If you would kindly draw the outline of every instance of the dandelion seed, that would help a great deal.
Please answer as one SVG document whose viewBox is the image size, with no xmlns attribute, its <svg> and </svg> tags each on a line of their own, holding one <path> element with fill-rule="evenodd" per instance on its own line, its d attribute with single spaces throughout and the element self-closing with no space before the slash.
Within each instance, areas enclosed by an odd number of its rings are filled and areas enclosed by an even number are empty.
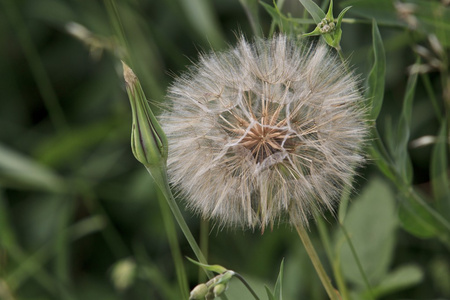
<svg viewBox="0 0 450 300">
<path fill-rule="evenodd" d="M 251 44 L 242 37 L 236 47 L 224 52 L 201 55 L 200 61 L 175 81 L 168 91 L 169 110 L 160 117 L 169 142 L 168 172 L 171 181 L 187 199 L 188 206 L 208 219 L 215 219 L 222 225 L 245 227 L 264 227 L 285 219 L 292 224 L 307 226 L 308 220 L 315 210 L 327 209 L 332 211 L 342 188 L 349 184 L 357 166 L 363 162 L 361 150 L 367 131 L 365 112 L 361 105 L 363 100 L 355 76 L 349 73 L 347 68 L 325 45 L 313 46 L 299 40 L 291 40 L 282 34 L 268 40 L 260 39 Z"/>
</svg>

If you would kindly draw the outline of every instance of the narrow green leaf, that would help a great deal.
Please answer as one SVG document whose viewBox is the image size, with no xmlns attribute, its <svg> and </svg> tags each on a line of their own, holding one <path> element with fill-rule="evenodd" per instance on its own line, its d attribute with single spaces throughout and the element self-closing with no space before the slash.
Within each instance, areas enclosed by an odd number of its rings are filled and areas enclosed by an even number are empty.
<svg viewBox="0 0 450 300">
<path fill-rule="evenodd" d="M 194 260 L 188 257 L 186 257 L 189 261 L 199 266 L 200 266 L 206 270 L 221 274 L 227 271 L 227 269 L 219 265 L 210 265 L 201 263 Z"/>
<path fill-rule="evenodd" d="M 410 184 L 412 180 L 412 167 L 410 159 L 408 153 L 408 145 L 410 134 L 410 127 L 412 115 L 412 110 L 415 91 L 418 75 L 417 73 L 411 75 L 408 79 L 407 85 L 403 102 L 403 106 L 398 126 L 397 125 L 396 150 L 394 156 L 397 166 L 397 170 L 401 177 L 404 183 Z"/>
<path fill-rule="evenodd" d="M 275 297 L 267 286 L 264 286 L 268 297 L 268 300 L 276 300 L 276 299 Z"/>
<path fill-rule="evenodd" d="M 217 49 L 225 45 L 225 40 L 216 15 L 212 7 L 212 3 L 210 1 L 196 0 L 179 0 L 177 1 L 183 9 L 185 15 L 192 26 L 197 32 L 200 37 L 206 37 L 209 43 L 216 49 Z"/>
<path fill-rule="evenodd" d="M 284 21 L 281 14 L 279 12 L 276 8 L 276 7 L 277 6 L 273 7 L 267 3 L 261 2 L 260 3 L 267 12 L 268 12 L 275 24 L 282 28 L 284 27 Z M 274 5 L 276 5 L 275 3 Z"/>
<path fill-rule="evenodd" d="M 329 20 L 333 20 L 334 19 L 333 14 L 333 0 L 330 0 L 330 1 L 327 13 L 325 17 L 326 18 Z"/>
<path fill-rule="evenodd" d="M 299 0 L 301 3 L 313 18 L 316 23 L 318 23 L 323 19 L 325 18 L 325 14 L 321 9 L 314 1 L 310 0 Z"/>
<path fill-rule="evenodd" d="M 259 20 L 258 5 L 259 0 L 239 0 L 245 11 L 249 20 L 249 22 L 252 28 L 253 32 L 256 36 L 260 36 L 262 35 L 261 28 Z"/>
<path fill-rule="evenodd" d="M 61 177 L 60 177 L 50 169 L 43 165 L 25 156 L 5 147 L 0 144 L 0 183 L 3 185 L 16 188 L 33 189 L 55 192 L 63 192 L 66 187 L 65 183 Z"/>
<path fill-rule="evenodd" d="M 382 39 L 375 19 L 373 19 L 372 24 L 372 33 L 373 45 L 374 61 L 373 65 L 368 77 L 368 83 L 367 81 L 368 88 L 366 92 L 366 98 L 368 98 L 371 105 L 370 116 L 372 120 L 376 120 L 378 116 L 382 106 L 384 95 L 385 82 L 386 62 L 385 53 Z"/>
<path fill-rule="evenodd" d="M 280 265 L 280 269 L 279 273 L 274 289 L 274 294 L 277 300 L 281 300 L 283 299 L 282 294 L 282 283 L 283 279 L 284 261 L 284 257 Z"/>
<path fill-rule="evenodd" d="M 436 201 L 437 205 L 440 209 L 439 210 L 445 214 L 446 213 L 445 217 L 450 218 L 450 186 L 447 172 L 448 170 L 447 147 L 448 140 L 447 127 L 447 123 L 442 121 L 441 127 L 437 141 L 436 145 L 434 146 L 431 159 L 430 174 L 434 197 Z"/>
</svg>

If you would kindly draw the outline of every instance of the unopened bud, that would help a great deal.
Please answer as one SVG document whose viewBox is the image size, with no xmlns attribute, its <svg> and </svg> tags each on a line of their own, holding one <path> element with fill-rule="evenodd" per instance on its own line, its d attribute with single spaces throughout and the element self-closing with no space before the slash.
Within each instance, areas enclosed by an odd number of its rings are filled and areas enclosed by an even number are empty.
<svg viewBox="0 0 450 300">
<path fill-rule="evenodd" d="M 203 284 L 200 284 L 195 287 L 192 290 L 190 294 L 189 300 L 204 299 L 205 297 L 208 293 L 209 288 L 208 287 L 206 284 L 202 283 Z"/>
<path fill-rule="evenodd" d="M 226 290 L 227 286 L 228 285 L 222 284 L 216 284 L 218 285 L 214 286 L 213 291 L 215 297 L 218 297 L 219 296 Z"/>
<path fill-rule="evenodd" d="M 147 167 L 159 167 L 162 163 L 166 163 L 168 150 L 166 137 L 151 109 L 147 101 L 139 81 L 134 73 L 123 61 L 124 78 L 126 83 L 126 87 L 132 110 L 132 129 L 131 144 L 133 153 L 137 160 Z"/>
<path fill-rule="evenodd" d="M 113 267 L 112 271 L 111 278 L 115 287 L 120 291 L 126 290 L 133 282 L 136 274 L 136 264 L 134 260 L 129 258 L 126 258 L 116 263 Z"/>
</svg>

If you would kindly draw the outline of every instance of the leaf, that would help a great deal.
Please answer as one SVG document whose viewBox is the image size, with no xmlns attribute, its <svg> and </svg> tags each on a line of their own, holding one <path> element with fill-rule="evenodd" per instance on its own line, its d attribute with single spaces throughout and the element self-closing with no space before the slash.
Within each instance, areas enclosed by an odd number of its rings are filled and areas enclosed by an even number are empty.
<svg viewBox="0 0 450 300">
<path fill-rule="evenodd" d="M 419 283 L 423 280 L 424 275 L 422 270 L 418 266 L 414 265 L 405 265 L 398 268 L 386 275 L 386 276 L 377 287 L 374 288 L 372 292 L 374 293 L 377 298 L 394 292 L 408 288 L 415 285 Z"/>
<path fill-rule="evenodd" d="M 433 215 L 415 200 L 414 200 L 412 194 L 410 197 L 406 197 L 406 194 L 401 196 L 402 201 L 400 203 L 399 213 L 399 217 L 402 226 L 405 230 L 418 237 L 424 238 L 428 238 L 436 236 L 440 231 L 439 227 L 435 222 Z M 417 197 L 421 197 L 418 194 Z"/>
<path fill-rule="evenodd" d="M 418 73 L 413 73 L 408 79 L 407 85 L 403 102 L 403 106 L 398 126 L 397 125 L 396 148 L 394 153 L 394 157 L 396 164 L 397 170 L 405 184 L 410 184 L 412 181 L 412 177 L 413 175 L 411 162 L 408 153 L 408 145 L 410 134 L 410 129 L 412 114 L 412 110 L 415 90 L 417 82 Z"/>
<path fill-rule="evenodd" d="M 430 174 L 434 197 L 438 207 L 441 208 L 438 210 L 444 213 L 447 212 L 446 217 L 450 219 L 450 188 L 448 176 L 447 144 L 448 142 L 447 126 L 446 122 L 442 122 L 437 142 L 433 148 L 431 159 Z"/>
<path fill-rule="evenodd" d="M 260 36 L 261 34 L 261 28 L 259 20 L 258 8 L 259 0 L 239 0 L 239 1 L 243 7 L 246 13 L 253 31 L 253 32 L 256 36 Z"/>
<path fill-rule="evenodd" d="M 380 282 L 386 274 L 391 261 L 394 248 L 395 235 L 395 231 L 397 227 L 397 219 L 395 213 L 394 195 L 386 183 L 380 179 L 374 178 L 370 182 L 361 195 L 352 204 L 348 212 L 343 225 L 347 230 L 367 278 L 372 285 Z M 340 253 L 341 265 L 344 266 L 343 273 L 346 278 L 361 289 L 365 289 L 366 285 L 357 266 L 355 259 L 348 243 L 343 243 Z M 335 246 L 337 249 L 345 238 L 341 228 L 335 236 Z"/>
<path fill-rule="evenodd" d="M 366 94 L 366 98 L 368 98 L 371 105 L 370 117 L 372 120 L 376 120 L 378 116 L 382 106 L 384 96 L 385 82 L 386 64 L 386 60 L 384 48 L 382 39 L 375 19 L 373 19 L 372 24 L 372 34 L 373 44 L 374 62 L 372 68 L 368 76 L 368 83 L 367 81 L 368 88 Z"/>
<path fill-rule="evenodd" d="M 275 3 L 274 2 L 275 7 L 273 7 L 266 3 L 262 2 L 259 2 L 270 15 L 275 23 L 276 24 L 282 29 L 288 26 L 287 22 L 283 17 L 283 16 L 277 8 Z"/>
<path fill-rule="evenodd" d="M 267 286 L 264 286 L 268 297 L 268 300 L 276 300 L 276 299 L 275 297 Z"/>
<path fill-rule="evenodd" d="M 33 189 L 55 192 L 61 192 L 65 190 L 66 186 L 62 178 L 60 177 L 50 169 L 43 165 L 19 153 L 5 147 L 0 144 L 0 184 L 16 188 Z"/>
<path fill-rule="evenodd" d="M 105 140 L 112 131 L 117 131 L 118 118 L 111 118 L 71 130 L 69 134 L 50 136 L 43 140 L 40 145 L 36 148 L 35 153 L 39 160 L 47 165 L 55 167 L 66 164 L 70 161 L 73 161 L 88 152 L 94 147 Z"/>
<path fill-rule="evenodd" d="M 282 294 L 282 283 L 283 279 L 284 261 L 284 257 L 281 263 L 279 273 L 274 289 L 274 294 L 277 300 L 281 300 L 283 299 Z"/>
<path fill-rule="evenodd" d="M 186 257 L 189 261 L 199 266 L 200 266 L 206 270 L 211 271 L 216 273 L 221 274 L 227 271 L 227 269 L 219 265 L 210 265 L 201 263 L 194 260 L 188 257 Z"/>
<path fill-rule="evenodd" d="M 320 21 L 325 18 L 325 14 L 317 4 L 311 0 L 299 0 L 301 3 L 313 18 L 316 23 L 322 22 Z"/>
</svg>

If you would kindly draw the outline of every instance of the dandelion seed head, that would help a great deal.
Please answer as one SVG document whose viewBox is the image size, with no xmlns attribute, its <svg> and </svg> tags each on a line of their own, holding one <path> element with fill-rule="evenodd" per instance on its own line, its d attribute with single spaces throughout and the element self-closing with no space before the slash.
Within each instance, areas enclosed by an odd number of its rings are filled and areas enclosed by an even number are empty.
<svg viewBox="0 0 450 300">
<path fill-rule="evenodd" d="M 367 131 L 361 93 L 358 87 L 358 81 L 325 45 L 314 46 L 298 40 L 291 40 L 284 35 L 279 35 L 270 40 L 258 39 L 251 43 L 241 38 L 237 46 L 227 51 L 201 55 L 198 63 L 177 79 L 169 89 L 168 96 L 169 109 L 160 118 L 169 142 L 168 172 L 171 181 L 185 197 L 189 207 L 206 218 L 216 220 L 222 225 L 254 228 L 267 226 L 283 220 L 295 224 L 307 225 L 308 221 L 315 210 L 332 210 L 343 187 L 349 184 L 357 166 L 364 160 L 361 150 Z"/>
</svg>

